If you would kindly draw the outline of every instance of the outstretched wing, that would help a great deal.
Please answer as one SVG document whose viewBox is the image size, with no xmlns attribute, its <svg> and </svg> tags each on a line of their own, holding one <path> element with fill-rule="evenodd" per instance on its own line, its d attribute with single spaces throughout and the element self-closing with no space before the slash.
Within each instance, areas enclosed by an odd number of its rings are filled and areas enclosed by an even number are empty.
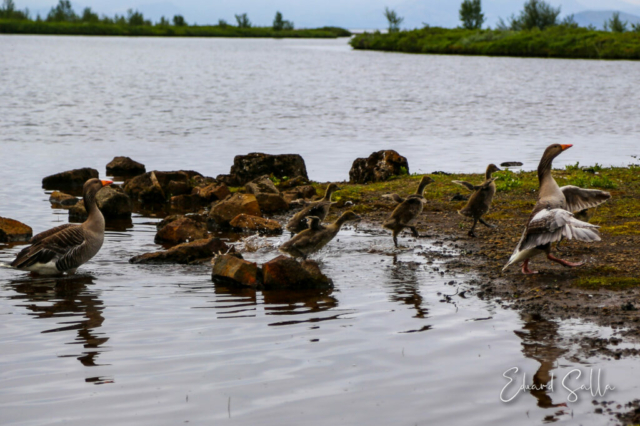
<svg viewBox="0 0 640 426">
<path fill-rule="evenodd" d="M 592 189 L 585 189 L 569 185 L 571 186 L 565 186 L 560 188 L 566 199 L 568 211 L 575 212 L 598 206 L 608 200 L 611 196 L 609 192 Z"/>
<path fill-rule="evenodd" d="M 391 193 L 393 194 L 388 194 L 382 195 L 382 198 L 387 198 L 392 200 L 397 203 L 402 203 L 405 199 L 401 197 L 397 194 L 395 193 Z"/>
<path fill-rule="evenodd" d="M 529 223 L 520 243 L 517 251 L 522 251 L 545 245 L 549 243 L 558 241 L 563 237 L 567 239 L 573 239 L 586 242 L 600 241 L 600 237 L 597 230 L 598 226 L 587 223 L 574 218 L 573 214 L 563 209 L 545 209 L 535 214 Z"/>
<path fill-rule="evenodd" d="M 455 180 L 451 182 L 462 186 L 473 192 L 474 191 L 478 189 L 477 187 L 470 183 L 465 181 L 461 181 Z"/>
</svg>

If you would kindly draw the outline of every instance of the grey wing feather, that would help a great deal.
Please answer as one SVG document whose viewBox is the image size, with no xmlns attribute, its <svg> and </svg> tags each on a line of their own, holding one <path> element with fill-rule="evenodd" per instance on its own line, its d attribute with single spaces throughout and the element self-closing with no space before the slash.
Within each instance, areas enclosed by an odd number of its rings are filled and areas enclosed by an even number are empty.
<svg viewBox="0 0 640 426">
<path fill-rule="evenodd" d="M 517 250 L 522 251 L 545 245 L 549 243 L 558 241 L 562 238 L 571 239 L 587 242 L 600 241 L 600 237 L 597 230 L 598 226 L 583 222 L 574 218 L 573 214 L 563 209 L 553 209 L 539 211 L 530 221 Z"/>
<path fill-rule="evenodd" d="M 80 226 L 76 224 L 67 223 L 42 232 L 32 237 L 29 242 L 31 245 L 36 244 L 48 237 L 57 233 L 63 230 L 71 227 L 75 227 Z"/>
<path fill-rule="evenodd" d="M 64 228 L 41 239 L 36 243 L 22 250 L 11 264 L 17 268 L 22 268 L 31 266 L 37 263 L 47 263 L 55 259 L 60 259 L 84 243 L 85 239 L 84 230 L 79 226 L 74 225 L 70 226 L 64 226 Z"/>
<path fill-rule="evenodd" d="M 592 189 L 585 189 L 570 185 L 571 186 L 565 186 L 560 188 L 564 195 L 567 203 L 567 211 L 575 212 L 598 206 L 608 200 L 611 196 L 609 192 Z"/>
</svg>

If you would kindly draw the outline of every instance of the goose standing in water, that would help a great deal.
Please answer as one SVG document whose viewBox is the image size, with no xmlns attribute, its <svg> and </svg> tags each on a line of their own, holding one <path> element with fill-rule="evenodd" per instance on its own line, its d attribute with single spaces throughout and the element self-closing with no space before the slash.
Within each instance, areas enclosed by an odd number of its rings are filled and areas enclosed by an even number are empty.
<svg viewBox="0 0 640 426">
<path fill-rule="evenodd" d="M 529 269 L 528 265 L 531 258 L 541 254 L 546 253 L 548 259 L 567 267 L 575 267 L 580 266 L 585 262 L 573 263 L 556 257 L 551 254 L 551 243 L 559 241 L 562 237 L 586 242 L 601 241 L 597 230 L 598 226 L 581 221 L 575 218 L 572 212 L 594 207 L 604 202 L 610 198 L 610 194 L 604 191 L 583 189 L 575 186 L 565 186 L 560 188 L 551 175 L 552 160 L 573 145 L 565 145 L 553 144 L 546 149 L 540 161 L 538 168 L 538 176 L 540 188 L 537 202 L 531 214 L 522 236 L 510 259 L 503 269 L 507 269 L 511 264 L 522 261 L 522 273 L 527 274 L 537 273 Z"/>
<path fill-rule="evenodd" d="M 299 233 L 294 237 L 280 246 L 278 250 L 295 258 L 299 257 L 306 259 L 309 255 L 318 251 L 331 241 L 338 233 L 343 224 L 349 221 L 358 221 L 362 218 L 350 210 L 344 213 L 333 223 L 323 227 L 319 225 L 319 220 L 316 223 L 315 217 L 310 223 L 309 228 Z"/>
<path fill-rule="evenodd" d="M 36 235 L 30 241 L 30 246 L 23 249 L 11 264 L 14 268 L 43 275 L 59 275 L 65 272 L 73 275 L 77 268 L 88 261 L 97 254 L 101 247 L 104 239 L 105 221 L 103 216 L 97 206 L 95 197 L 98 191 L 105 186 L 110 185 L 113 181 L 94 179 L 87 180 L 83 187 L 83 198 L 85 207 L 89 213 L 86 221 L 80 225 L 72 224 L 62 225 Z"/>
<path fill-rule="evenodd" d="M 482 218 L 490 209 L 493 197 L 496 191 L 495 178 L 491 178 L 493 173 L 500 170 L 496 165 L 491 164 L 486 168 L 485 180 L 482 184 L 475 186 L 469 182 L 461 181 L 452 181 L 452 182 L 465 187 L 473 192 L 466 205 L 462 209 L 457 212 L 461 215 L 472 218 L 474 222 L 468 233 L 469 236 L 476 237 L 474 231 L 478 221 L 489 228 L 495 228 L 495 225 L 491 225 L 486 222 Z"/>
<path fill-rule="evenodd" d="M 307 224 L 304 219 L 309 216 L 313 216 L 318 217 L 320 221 L 324 220 L 328 213 L 332 204 L 331 200 L 332 194 L 341 189 L 334 183 L 330 183 L 327 188 L 324 197 L 320 200 L 312 203 L 303 208 L 303 209 L 294 215 L 286 225 L 286 229 L 294 235 L 307 229 Z"/>
<path fill-rule="evenodd" d="M 382 226 L 387 229 L 391 230 L 393 234 L 394 247 L 398 247 L 397 236 L 404 228 L 409 228 L 416 239 L 420 236 L 415 226 L 418 216 L 422 213 L 424 205 L 426 201 L 423 194 L 426 186 L 434 181 L 430 176 L 424 176 L 421 180 L 416 193 L 409 195 L 405 200 L 396 194 L 392 194 L 392 198 L 400 203 L 389 216 L 385 221 Z"/>
</svg>

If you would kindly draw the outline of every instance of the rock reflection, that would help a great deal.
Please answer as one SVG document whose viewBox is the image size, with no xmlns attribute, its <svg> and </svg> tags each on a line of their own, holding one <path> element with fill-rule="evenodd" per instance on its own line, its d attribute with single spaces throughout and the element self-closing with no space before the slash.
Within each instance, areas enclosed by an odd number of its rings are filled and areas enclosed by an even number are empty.
<svg viewBox="0 0 640 426">
<path fill-rule="evenodd" d="M 338 307 L 338 299 L 332 295 L 333 290 L 265 291 L 258 291 L 247 288 L 237 288 L 215 285 L 215 293 L 218 297 L 215 308 L 221 312 L 220 318 L 256 317 L 260 311 L 257 309 L 258 305 L 264 305 L 264 315 L 285 316 L 301 316 L 302 318 L 288 321 L 284 320 L 268 324 L 272 326 L 279 326 L 303 323 L 312 323 L 340 318 L 345 313 L 342 312 L 327 316 L 317 316 L 318 313 L 334 310 Z"/>
<path fill-rule="evenodd" d="M 97 292 L 90 290 L 88 286 L 94 284 L 94 277 L 87 275 L 78 275 L 69 277 L 51 278 L 27 278 L 10 281 L 9 285 L 17 294 L 8 298 L 19 302 L 16 306 L 26 308 L 36 318 L 60 318 L 59 327 L 43 330 L 42 333 L 63 332 L 77 329 L 77 336 L 73 344 L 81 344 L 86 349 L 79 355 L 64 355 L 60 357 L 75 356 L 85 367 L 92 367 L 99 366 L 97 359 L 104 344 L 110 339 L 101 333 L 95 331 L 105 322 L 102 313 L 104 306 L 103 301 L 98 296 Z M 99 384 L 110 382 L 107 378 L 98 377 L 86 378 L 86 381 Z"/>
<path fill-rule="evenodd" d="M 560 346 L 560 337 L 558 331 L 558 324 L 554 322 L 546 320 L 537 315 L 521 314 L 525 324 L 522 330 L 516 330 L 515 334 L 522 339 L 523 353 L 526 357 L 533 359 L 539 362 L 540 366 L 533 377 L 533 383 L 538 390 L 531 390 L 530 392 L 537 400 L 537 405 L 542 408 L 566 407 L 566 403 L 554 404 L 549 391 L 545 388 L 540 388 L 551 381 L 552 372 L 556 367 L 557 360 L 568 351 Z M 555 416 L 560 415 L 565 413 L 561 411 L 544 419 L 548 422 L 558 420 Z M 556 376 L 553 380 L 557 380 Z"/>
</svg>

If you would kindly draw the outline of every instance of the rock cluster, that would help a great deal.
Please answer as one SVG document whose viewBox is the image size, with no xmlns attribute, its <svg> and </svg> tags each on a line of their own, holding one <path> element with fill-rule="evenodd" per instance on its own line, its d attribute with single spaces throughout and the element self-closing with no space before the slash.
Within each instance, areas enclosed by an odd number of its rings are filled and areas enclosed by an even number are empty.
<svg viewBox="0 0 640 426">
<path fill-rule="evenodd" d="M 239 155 L 234 158 L 234 163 L 228 175 L 219 175 L 217 179 L 231 186 L 242 186 L 251 181 L 263 175 L 271 175 L 279 179 L 288 178 L 302 177 L 308 180 L 307 172 L 305 163 L 302 157 L 297 154 L 289 154 L 273 155 L 261 153 L 251 153 L 247 155 Z"/>
<path fill-rule="evenodd" d="M 131 258 L 129 262 L 135 264 L 188 264 L 201 263 L 207 261 L 217 254 L 230 252 L 230 248 L 222 241 L 218 238 L 211 238 L 207 239 L 200 239 L 187 243 L 180 244 L 171 248 L 168 250 L 144 254 Z"/>
<path fill-rule="evenodd" d="M 106 165 L 106 172 L 108 176 L 128 177 L 135 176 L 145 173 L 146 169 L 145 165 L 135 161 L 128 157 L 120 156 L 116 156 L 111 162 Z"/>
<path fill-rule="evenodd" d="M 119 219 L 131 217 L 132 211 L 132 204 L 130 198 L 119 188 L 109 186 L 101 189 L 96 196 L 96 202 L 98 207 L 106 219 Z M 83 220 L 87 218 L 88 214 L 84 205 L 84 201 L 81 199 L 69 209 L 69 217 L 75 220 Z"/>
<path fill-rule="evenodd" d="M 392 176 L 397 176 L 409 173 L 409 167 L 407 159 L 393 150 L 385 150 L 372 153 L 368 158 L 359 158 L 355 160 L 349 173 L 350 183 L 363 184 L 373 182 L 379 182 L 388 180 Z"/>
</svg>

